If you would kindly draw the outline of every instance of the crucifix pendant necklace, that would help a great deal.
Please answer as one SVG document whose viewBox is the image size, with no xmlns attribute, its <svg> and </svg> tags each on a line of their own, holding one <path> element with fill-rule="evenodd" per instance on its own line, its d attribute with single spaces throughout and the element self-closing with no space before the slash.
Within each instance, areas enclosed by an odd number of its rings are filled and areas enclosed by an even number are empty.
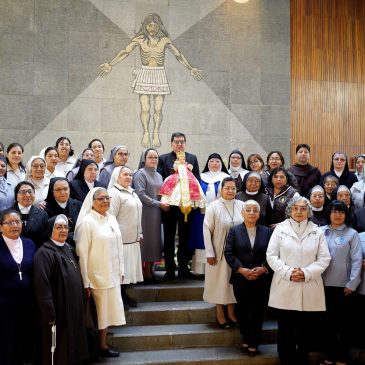
<svg viewBox="0 0 365 365">
<path fill-rule="evenodd" d="M 234 214 L 235 204 L 233 201 L 233 210 L 232 215 L 224 202 L 222 202 L 231 220 L 231 224 L 233 227 L 234 223 Z"/>
<path fill-rule="evenodd" d="M 19 264 L 17 263 L 18 268 L 18 272 L 20 280 L 22 280 L 22 274 L 21 267 L 21 263 Z"/>
</svg>

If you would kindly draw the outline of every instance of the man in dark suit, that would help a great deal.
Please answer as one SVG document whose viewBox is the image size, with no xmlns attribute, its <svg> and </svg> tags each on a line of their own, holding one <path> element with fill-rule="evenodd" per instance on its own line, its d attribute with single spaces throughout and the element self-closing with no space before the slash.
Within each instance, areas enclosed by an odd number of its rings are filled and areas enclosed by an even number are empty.
<svg viewBox="0 0 365 365">
<path fill-rule="evenodd" d="M 166 271 L 165 278 L 171 280 L 175 278 L 176 265 L 174 260 L 176 227 L 178 225 L 178 233 L 179 241 L 177 254 L 178 268 L 178 276 L 182 278 L 187 278 L 192 277 L 188 265 L 192 255 L 188 248 L 188 238 L 190 230 L 191 220 L 190 215 L 188 215 L 188 221 L 184 223 L 184 216 L 181 212 L 179 207 L 175 206 L 170 206 L 168 212 L 163 212 L 164 238 L 164 255 Z M 185 153 L 185 161 L 193 166 L 192 172 L 198 180 L 200 177 L 198 161 L 196 156 L 185 151 L 186 143 L 186 136 L 182 133 L 176 132 L 171 135 L 171 142 L 172 152 L 164 154 L 159 157 L 158 171 L 162 176 L 164 180 L 174 172 L 173 165 L 176 159 L 176 152 L 185 152 Z"/>
</svg>

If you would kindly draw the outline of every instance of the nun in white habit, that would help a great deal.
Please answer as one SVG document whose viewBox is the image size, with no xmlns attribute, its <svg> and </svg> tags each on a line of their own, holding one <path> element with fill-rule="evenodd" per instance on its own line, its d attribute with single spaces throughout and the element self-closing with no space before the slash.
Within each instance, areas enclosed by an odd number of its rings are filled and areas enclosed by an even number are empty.
<svg viewBox="0 0 365 365">
<path fill-rule="evenodd" d="M 107 328 L 110 326 L 117 326 L 125 324 L 124 308 L 120 290 L 120 284 L 122 284 L 124 279 L 124 271 L 123 248 L 122 238 L 118 223 L 115 217 L 108 212 L 110 205 L 110 197 L 106 189 L 100 187 L 91 189 L 86 197 L 82 206 L 76 225 L 75 232 L 76 250 L 80 260 L 80 267 L 84 285 L 87 295 L 92 294 L 96 305 L 98 321 L 98 327 L 100 334 L 100 343 L 99 343 L 101 355 L 105 357 L 118 357 L 120 353 L 107 346 L 106 340 Z"/>
</svg>

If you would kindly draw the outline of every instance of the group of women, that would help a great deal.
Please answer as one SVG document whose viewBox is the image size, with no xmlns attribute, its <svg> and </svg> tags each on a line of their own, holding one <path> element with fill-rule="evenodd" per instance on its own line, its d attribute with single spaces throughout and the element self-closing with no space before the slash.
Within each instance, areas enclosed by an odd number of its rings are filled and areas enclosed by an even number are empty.
<svg viewBox="0 0 365 365">
<path fill-rule="evenodd" d="M 355 340 L 351 335 L 351 315 L 356 314 L 359 321 L 365 319 L 359 309 L 364 302 L 364 266 L 365 244 L 361 245 L 359 234 L 351 226 L 356 221 L 361 222 L 358 212 L 363 208 L 365 187 L 364 154 L 356 158 L 356 173 L 349 172 L 346 154 L 339 152 L 333 153 L 331 170 L 316 179 L 308 191 L 308 199 L 303 196 L 301 177 L 285 169 L 281 151 L 270 151 L 265 162 L 259 154 L 248 155 L 246 166 L 243 154 L 235 149 L 229 156 L 227 169 L 219 153 L 209 155 L 199 181 L 205 199 L 206 211 L 192 210 L 189 248 L 193 253 L 192 272 L 205 275 L 204 300 L 216 305 L 217 324 L 224 329 L 239 327 L 242 337 L 242 351 L 253 357 L 257 354 L 261 338 L 263 315 L 266 304 L 278 310 L 279 325 L 278 352 L 282 364 L 305 364 L 309 351 L 324 348 L 326 356 L 324 364 L 349 363 L 349 351 Z M 152 147 L 143 152 L 139 169 L 134 171 L 127 166 L 129 153 L 125 145 L 114 146 L 108 159 L 103 159 L 104 145 L 99 139 L 91 140 L 78 161 L 74 159 L 71 141 L 66 137 L 59 137 L 54 147 L 48 147 L 29 160 L 25 167 L 22 162 L 23 147 L 16 142 L 8 146 L 6 159 L 0 155 L 0 249 L 6 251 L 0 271 L 4 278 L 0 286 L 9 292 L 9 297 L 0 301 L 13 330 L 0 330 L 0 346 L 6 345 L 0 364 L 17 364 L 32 357 L 31 350 L 19 351 L 17 346 L 25 346 L 26 332 L 18 331 L 20 317 L 7 313 L 18 313 L 26 301 L 38 307 L 42 364 L 51 362 L 52 328 L 57 327 L 57 347 L 53 355 L 56 364 L 78 363 L 87 357 L 86 333 L 84 329 L 84 301 L 91 296 L 95 301 L 99 334 L 99 351 L 103 356 L 114 357 L 120 354 L 107 345 L 107 327 L 125 324 L 124 305 L 136 306 L 135 302 L 127 294 L 126 287 L 137 282 L 157 283 L 154 273 L 154 263 L 162 258 L 161 213 L 169 211 L 169 205 L 160 201 L 159 192 L 164 180 L 157 170 L 159 154 Z M 312 337 L 311 332 L 321 322 L 326 331 L 325 344 Z"/>
</svg>

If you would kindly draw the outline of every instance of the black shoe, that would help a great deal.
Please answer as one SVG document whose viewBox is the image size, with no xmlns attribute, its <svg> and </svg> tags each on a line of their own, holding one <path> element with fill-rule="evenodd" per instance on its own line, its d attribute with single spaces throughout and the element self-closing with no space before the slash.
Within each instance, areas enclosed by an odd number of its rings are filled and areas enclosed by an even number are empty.
<svg viewBox="0 0 365 365">
<path fill-rule="evenodd" d="M 180 271 L 178 272 L 178 276 L 179 278 L 188 279 L 196 279 L 196 275 L 193 274 L 189 271 Z"/>
<path fill-rule="evenodd" d="M 168 281 L 173 280 L 175 280 L 175 272 L 166 272 L 163 277 L 163 279 Z"/>
<path fill-rule="evenodd" d="M 100 355 L 103 357 L 107 357 L 111 358 L 115 357 L 119 357 L 120 353 L 120 352 L 113 349 L 109 347 L 106 349 L 99 349 Z"/>
<path fill-rule="evenodd" d="M 236 321 L 234 321 L 230 319 L 228 321 L 230 325 L 232 328 L 236 328 L 239 327 L 239 323 Z"/>
<path fill-rule="evenodd" d="M 228 322 L 220 323 L 216 317 L 216 321 L 219 327 L 223 329 L 230 329 L 230 326 Z"/>
</svg>

